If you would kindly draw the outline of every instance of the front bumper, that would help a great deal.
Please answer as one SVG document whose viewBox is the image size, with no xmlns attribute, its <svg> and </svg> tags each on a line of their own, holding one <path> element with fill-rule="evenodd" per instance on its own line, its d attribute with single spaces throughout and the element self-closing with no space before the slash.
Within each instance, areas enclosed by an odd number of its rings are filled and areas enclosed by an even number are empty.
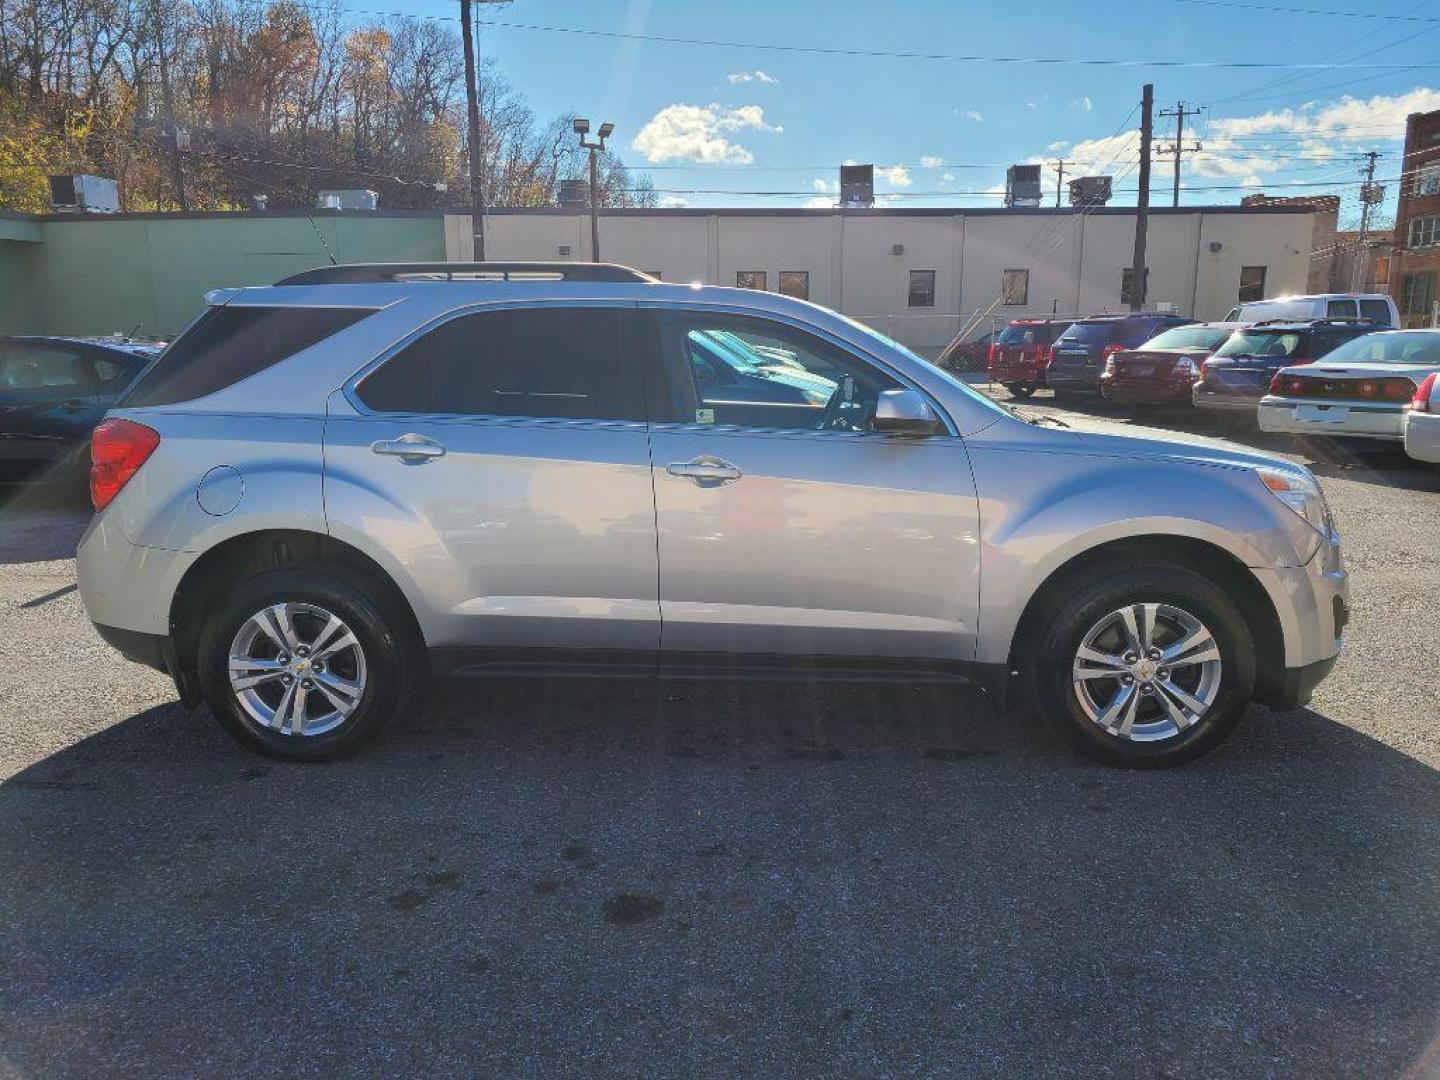
<svg viewBox="0 0 1440 1080">
<path fill-rule="evenodd" d="M 1262 431 L 1315 436 L 1345 436 L 1400 441 L 1404 438 L 1403 426 L 1408 405 L 1338 403 L 1330 401 L 1284 398 L 1268 395 L 1258 402 L 1257 413 L 1259 425 Z"/>
</svg>

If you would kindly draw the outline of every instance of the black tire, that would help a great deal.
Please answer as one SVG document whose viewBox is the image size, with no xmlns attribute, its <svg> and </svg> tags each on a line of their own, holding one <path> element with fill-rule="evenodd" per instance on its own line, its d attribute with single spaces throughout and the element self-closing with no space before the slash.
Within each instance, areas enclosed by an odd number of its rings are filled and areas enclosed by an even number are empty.
<svg viewBox="0 0 1440 1080">
<path fill-rule="evenodd" d="M 1034 384 L 1027 382 L 1005 383 L 1007 390 L 1013 398 L 1022 399 L 1031 397 L 1034 393 L 1036 389 Z"/>
<path fill-rule="evenodd" d="M 201 629 L 197 656 L 199 680 L 204 699 L 222 728 L 244 746 L 266 756 L 291 761 L 322 761 L 349 754 L 376 736 L 398 710 L 417 701 L 422 682 L 415 676 L 424 660 L 405 619 L 388 607 L 357 573 L 350 581 L 329 572 L 310 569 L 265 570 L 236 584 Z M 332 730 L 311 736 L 279 731 L 260 722 L 239 702 L 229 680 L 229 648 L 243 625 L 256 613 L 276 603 L 310 605 L 335 615 L 349 627 L 358 641 L 365 666 L 364 690 L 352 712 Z"/>
<path fill-rule="evenodd" d="M 1137 565 L 1110 564 L 1062 581 L 1046 599 L 1021 661 L 1030 678 L 1035 706 L 1063 737 L 1086 756 L 1109 765 L 1136 768 L 1170 767 L 1192 760 L 1217 746 L 1242 718 L 1252 697 L 1255 678 L 1255 654 L 1252 636 L 1243 615 L 1222 589 L 1204 576 L 1186 568 L 1161 561 L 1147 561 Z M 1139 602 L 1171 605 L 1201 620 L 1219 647 L 1221 667 L 1215 699 L 1197 722 L 1173 735 L 1150 742 L 1132 741 L 1104 729 L 1088 715 L 1072 681 L 1072 664 L 1087 633 L 1110 613 Z"/>
</svg>

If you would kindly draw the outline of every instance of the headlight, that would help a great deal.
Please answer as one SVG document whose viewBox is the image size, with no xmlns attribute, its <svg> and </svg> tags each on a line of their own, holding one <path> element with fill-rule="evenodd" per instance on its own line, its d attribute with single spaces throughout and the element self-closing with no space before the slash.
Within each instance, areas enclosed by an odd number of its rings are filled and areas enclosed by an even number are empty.
<svg viewBox="0 0 1440 1080">
<path fill-rule="evenodd" d="M 1307 473 L 1267 467 L 1256 467 L 1256 473 L 1267 489 L 1323 535 L 1329 536 L 1333 530 L 1333 524 L 1328 505 L 1315 479 Z"/>
</svg>

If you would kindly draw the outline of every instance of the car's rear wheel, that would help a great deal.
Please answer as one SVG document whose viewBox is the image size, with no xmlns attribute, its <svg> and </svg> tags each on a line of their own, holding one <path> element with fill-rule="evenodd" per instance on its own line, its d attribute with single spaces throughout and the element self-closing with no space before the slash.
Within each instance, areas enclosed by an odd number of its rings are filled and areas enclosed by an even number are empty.
<svg viewBox="0 0 1440 1080">
<path fill-rule="evenodd" d="M 294 760 L 322 760 L 347 754 L 378 734 L 409 692 L 407 633 L 402 622 L 354 584 L 315 570 L 266 570 L 240 584 L 202 629 L 198 657 L 200 682 L 207 704 L 223 728 L 244 745 L 268 756 Z"/>
<path fill-rule="evenodd" d="M 1251 700 L 1255 677 L 1254 644 L 1243 615 L 1224 592 L 1204 576 L 1178 566 L 1151 564 L 1135 567 L 1116 567 L 1073 580 L 1051 597 L 1031 645 L 1027 666 L 1034 674 L 1035 699 L 1043 713 L 1071 743 L 1087 755 L 1110 764 L 1131 767 L 1161 767 L 1182 764 L 1210 750 L 1232 731 Z"/>
</svg>

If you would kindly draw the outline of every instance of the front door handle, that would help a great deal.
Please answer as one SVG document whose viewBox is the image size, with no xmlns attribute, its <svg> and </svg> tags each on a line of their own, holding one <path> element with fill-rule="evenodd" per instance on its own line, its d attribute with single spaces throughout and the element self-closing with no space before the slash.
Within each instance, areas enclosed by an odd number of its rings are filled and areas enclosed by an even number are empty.
<svg viewBox="0 0 1440 1080">
<path fill-rule="evenodd" d="M 689 462 L 672 463 L 667 466 L 667 473 L 673 476 L 691 479 L 701 486 L 715 486 L 740 479 L 743 474 L 739 468 L 721 458 L 706 455 L 696 458 Z"/>
<path fill-rule="evenodd" d="M 393 440 L 383 440 L 374 442 L 371 447 L 372 451 L 377 454 L 400 457 L 416 463 L 442 456 L 446 453 L 445 447 L 438 442 L 425 436 L 412 433 L 408 433 Z"/>
</svg>

